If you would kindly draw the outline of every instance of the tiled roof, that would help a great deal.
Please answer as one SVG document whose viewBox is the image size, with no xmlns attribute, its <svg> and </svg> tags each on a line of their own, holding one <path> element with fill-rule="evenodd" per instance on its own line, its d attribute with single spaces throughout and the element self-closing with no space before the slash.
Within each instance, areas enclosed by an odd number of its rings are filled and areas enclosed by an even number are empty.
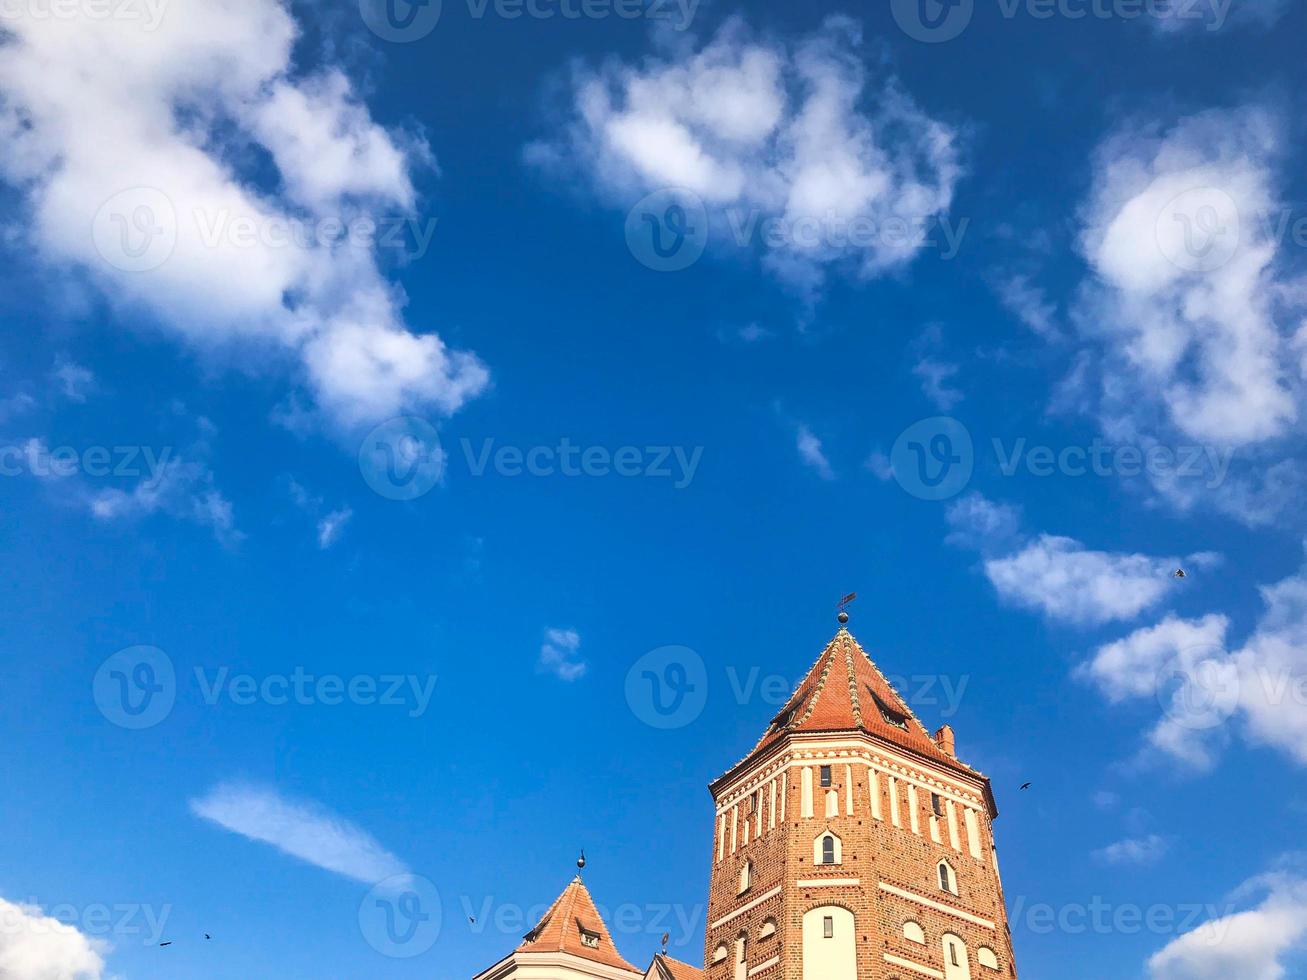
<svg viewBox="0 0 1307 980">
<path fill-rule="evenodd" d="M 782 709 L 775 717 L 753 750 L 731 772 L 776 744 L 790 733 L 807 733 L 864 731 L 944 765 L 974 775 L 981 775 L 938 747 L 928 730 L 847 629 L 841 627 Z"/>
<path fill-rule="evenodd" d="M 541 952 L 562 952 L 639 974 L 639 970 L 620 956 L 610 933 L 581 879 L 578 875 L 555 901 L 517 949 L 518 953 Z M 583 930 L 598 938 L 595 945 L 587 945 L 583 937 Z"/>
<path fill-rule="evenodd" d="M 650 971 L 646 972 L 646 977 L 656 977 L 660 980 L 703 980 L 703 970 L 682 962 L 661 953 L 655 955 Z"/>
</svg>

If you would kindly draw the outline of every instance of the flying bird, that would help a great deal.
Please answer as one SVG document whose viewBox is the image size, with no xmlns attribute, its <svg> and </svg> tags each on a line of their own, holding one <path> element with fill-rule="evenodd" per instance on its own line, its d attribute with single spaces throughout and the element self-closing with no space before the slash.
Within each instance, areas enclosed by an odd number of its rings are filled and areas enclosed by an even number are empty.
<svg viewBox="0 0 1307 980">
<path fill-rule="evenodd" d="M 1173 573 L 1173 577 L 1179 579 L 1183 579 L 1187 577 L 1187 574 L 1185 570 L 1181 568 L 1177 568 Z"/>
<path fill-rule="evenodd" d="M 204 939 L 206 940 L 210 940 L 211 938 L 210 934 L 206 933 L 204 933 Z"/>
<path fill-rule="evenodd" d="M 1026 791 L 1031 787 L 1032 783 L 1030 782 L 1026 782 L 1019 788 L 1023 791 Z"/>
<path fill-rule="evenodd" d="M 172 941 L 160 942 L 159 945 L 161 947 L 166 947 L 172 945 Z"/>
</svg>

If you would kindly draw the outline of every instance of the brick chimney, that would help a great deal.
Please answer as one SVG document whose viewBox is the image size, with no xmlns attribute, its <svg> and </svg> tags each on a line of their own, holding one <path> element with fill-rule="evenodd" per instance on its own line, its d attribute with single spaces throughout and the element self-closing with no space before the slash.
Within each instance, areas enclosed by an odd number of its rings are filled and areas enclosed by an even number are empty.
<svg viewBox="0 0 1307 980">
<path fill-rule="evenodd" d="M 950 726 L 946 724 L 939 729 L 933 736 L 933 740 L 939 748 L 951 757 L 956 758 L 955 737 L 954 731 Z"/>
</svg>

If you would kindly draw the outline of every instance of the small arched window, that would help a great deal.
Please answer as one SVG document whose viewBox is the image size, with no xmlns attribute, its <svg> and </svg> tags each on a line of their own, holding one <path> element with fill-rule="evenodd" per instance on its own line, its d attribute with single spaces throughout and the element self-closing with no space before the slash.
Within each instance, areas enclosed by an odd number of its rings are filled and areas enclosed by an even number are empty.
<svg viewBox="0 0 1307 980">
<path fill-rule="evenodd" d="M 946 861 L 941 861 L 938 867 L 940 889 L 955 895 L 958 894 L 958 891 L 955 873 L 951 867 Z"/>
<path fill-rule="evenodd" d="M 993 950 L 986 947 L 982 947 L 977 950 L 977 960 L 981 966 L 994 970 L 998 970 L 999 966 L 997 958 Z"/>
<path fill-rule="evenodd" d="M 820 836 L 814 839 L 813 846 L 813 863 L 817 866 L 842 864 L 842 843 L 839 837 L 828 829 Z"/>
<path fill-rule="evenodd" d="M 904 938 L 909 941 L 917 944 L 924 945 L 926 941 L 924 930 L 920 924 L 914 921 L 910 920 L 904 924 L 903 930 Z"/>
<path fill-rule="evenodd" d="M 713 956 L 713 962 L 716 963 L 724 962 L 727 958 L 729 954 L 726 944 L 720 944 L 716 949 Z"/>
<path fill-rule="evenodd" d="M 759 939 L 765 939 L 775 935 L 777 928 L 777 923 L 775 918 L 769 917 L 764 922 L 759 933 Z"/>
<path fill-rule="evenodd" d="M 750 889 L 752 882 L 752 865 L 751 861 L 746 861 L 740 871 L 738 894 L 742 894 Z"/>
</svg>

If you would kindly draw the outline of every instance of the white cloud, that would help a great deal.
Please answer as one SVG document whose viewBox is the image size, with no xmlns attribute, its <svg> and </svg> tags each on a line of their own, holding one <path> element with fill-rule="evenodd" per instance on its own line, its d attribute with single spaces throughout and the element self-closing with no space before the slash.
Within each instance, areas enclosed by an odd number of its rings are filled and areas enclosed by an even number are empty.
<svg viewBox="0 0 1307 980">
<path fill-rule="evenodd" d="M 1148 960 L 1148 966 L 1152 980 L 1279 980 L 1286 975 L 1284 960 L 1288 954 L 1302 949 L 1307 938 L 1307 880 L 1288 873 L 1275 873 L 1253 880 L 1240 889 L 1241 894 L 1265 892 L 1265 897 L 1255 908 L 1212 920 L 1174 940 Z"/>
<path fill-rule="evenodd" d="M 1027 608 L 1039 610 L 1051 618 L 1079 624 L 1096 625 L 1116 620 L 1129 620 L 1162 601 L 1174 585 L 1170 574 L 1183 563 L 1177 558 L 1162 558 L 1136 553 L 1095 551 L 1070 538 L 1043 534 L 1014 554 L 984 561 L 984 570 L 1002 599 Z M 1189 556 L 1188 565 L 1205 564 L 1203 556 Z"/>
<path fill-rule="evenodd" d="M 1191 666 L 1225 649 L 1225 638 L 1230 621 L 1223 615 L 1209 615 L 1200 619 L 1188 620 L 1169 615 L 1158 624 L 1140 629 L 1126 637 L 1100 647 L 1093 658 L 1082 670 L 1082 676 L 1095 682 L 1114 704 L 1128 699 L 1152 696 L 1157 689 L 1159 674 L 1170 663 L 1181 657 L 1186 658 L 1186 666 Z"/>
<path fill-rule="evenodd" d="M 539 668 L 556 676 L 563 681 L 574 681 L 585 675 L 589 665 L 577 655 L 582 640 L 576 630 L 550 628 L 545 631 L 545 640 L 541 647 L 539 658 Z"/>
<path fill-rule="evenodd" d="M 818 473 L 823 480 L 835 480 L 835 474 L 823 450 L 821 441 L 806 425 L 800 424 L 797 429 L 796 440 L 796 447 L 803 462 Z"/>
<path fill-rule="evenodd" d="M 44 914 L 40 907 L 24 904 L 15 904 L 0 897 L 0 977 L 16 980 L 100 980 L 104 975 L 103 955 L 107 948 L 102 941 L 87 937 L 72 926 Z"/>
<path fill-rule="evenodd" d="M 601 195 L 628 207 L 644 193 L 668 187 L 686 188 L 704 200 L 717 233 L 747 246 L 760 245 L 759 222 L 776 221 L 763 262 L 778 277 L 808 292 L 819 289 L 829 266 L 848 268 L 861 277 L 874 277 L 907 265 L 923 245 L 922 236 L 887 231 L 898 221 L 911 232 L 948 210 L 960 172 L 955 130 L 925 114 L 878 60 L 864 57 L 860 30 L 850 18 L 832 17 L 816 32 L 789 44 L 757 37 L 740 18 L 731 18 L 711 40 L 697 48 L 671 44 L 634 64 L 610 60 L 599 67 L 575 65 L 570 81 L 574 113 L 557 140 L 528 146 L 527 158 L 554 173 L 590 175 Z"/>
<path fill-rule="evenodd" d="M 94 389 L 95 381 L 93 373 L 83 366 L 66 360 L 60 360 L 52 372 L 52 376 L 64 398 L 75 403 L 83 403 Z"/>
<path fill-rule="evenodd" d="M 883 482 L 887 482 L 893 478 L 893 469 L 890 458 L 879 448 L 872 452 L 864 462 L 864 468 L 871 472 L 877 479 Z"/>
<path fill-rule="evenodd" d="M 947 412 L 964 399 L 963 393 L 950 385 L 960 369 L 957 364 L 943 359 L 938 355 L 944 344 L 942 329 L 936 324 L 927 327 L 913 344 L 917 360 L 913 367 L 913 374 L 919 379 L 923 393 L 939 410 Z"/>
<path fill-rule="evenodd" d="M 1144 866 L 1158 863 L 1169 849 L 1169 840 L 1159 835 L 1154 834 L 1141 838 L 1129 838 L 1121 840 L 1095 852 L 1095 857 L 1099 860 L 1111 865 L 1128 866 Z"/>
<path fill-rule="evenodd" d="M 988 552 L 1000 547 L 1018 536 L 1020 528 L 1020 509 L 1010 505 L 995 503 L 977 492 L 970 492 L 950 504 L 945 516 L 952 530 L 946 538 L 946 543 Z"/>
<path fill-rule="evenodd" d="M 1082 333 L 1102 345 L 1105 358 L 1101 411 L 1108 429 L 1145 432 L 1175 430 L 1187 437 L 1222 446 L 1250 446 L 1285 435 L 1298 419 L 1302 377 L 1289 370 L 1286 330 L 1277 320 L 1275 298 L 1283 289 L 1273 266 L 1278 246 L 1265 219 L 1276 211 L 1275 164 L 1281 143 L 1280 129 L 1267 113 L 1252 109 L 1213 111 L 1186 118 L 1170 128 L 1129 124 L 1103 143 L 1095 157 L 1094 190 L 1084 211 L 1083 252 L 1096 274 L 1075 314 Z"/>
<path fill-rule="evenodd" d="M 311 493 L 292 477 L 287 483 L 288 492 L 295 505 L 315 520 L 318 546 L 322 551 L 330 548 L 339 538 L 353 514 L 352 507 L 342 506 L 323 513 L 326 508 L 324 498 Z"/>
<path fill-rule="evenodd" d="M 318 521 L 317 528 L 319 548 L 324 550 L 332 546 L 343 532 L 345 525 L 353 515 L 352 508 L 345 507 L 330 512 Z"/>
<path fill-rule="evenodd" d="M 983 569 L 1002 600 L 1043 613 L 1050 618 L 1081 625 L 1098 625 L 1116 620 L 1131 620 L 1147 608 L 1159 604 L 1173 588 L 1175 568 L 1206 569 L 1220 561 L 1217 554 L 1204 552 L 1182 558 L 1092 550 L 1073 538 L 1044 534 L 1028 540 L 1021 535 L 1019 513 L 1014 507 L 993 502 L 973 491 L 952 504 L 945 515 L 952 529 L 946 539 L 947 543 L 976 549 L 984 556 Z"/>
<path fill-rule="evenodd" d="M 91 513 L 101 521 L 131 520 L 161 512 L 178 519 L 186 520 L 211 528 L 218 540 L 227 545 L 236 545 L 245 536 L 236 528 L 233 505 L 215 485 L 213 472 L 200 460 L 174 456 L 163 462 L 157 474 L 144 478 L 129 489 L 108 488 L 89 494 L 88 505 Z"/>
<path fill-rule="evenodd" d="M 487 386 L 487 369 L 471 354 L 449 350 L 436 334 L 412 332 L 403 321 L 404 295 L 382 274 L 373 248 L 351 242 L 287 241 L 286 230 L 337 220 L 355 224 L 412 212 L 416 195 L 408 171 L 428 157 L 425 148 L 377 126 L 345 76 L 329 65 L 305 77 L 292 70 L 298 27 L 280 0 L 194 0 L 162 17 L 153 32 L 132 18 L 40 17 L 20 4 L 8 19 L 0 70 L 0 178 L 24 192 L 31 247 L 55 280 L 79 269 L 128 317 L 159 322 L 208 359 L 218 351 L 258 352 L 260 364 L 278 349 L 290 352 L 319 409 L 338 427 L 349 428 L 410 410 L 451 413 Z M 252 175 L 262 151 L 274 163 L 280 183 L 276 188 L 259 185 Z"/>
<path fill-rule="evenodd" d="M 269 844 L 285 853 L 321 868 L 369 885 L 396 875 L 407 875 L 408 870 L 400 859 L 387 851 L 369 833 L 311 801 L 295 801 L 282 797 L 273 789 L 234 783 L 221 783 L 203 797 L 189 801 L 192 812 L 228 830 L 253 840 Z"/>
<path fill-rule="evenodd" d="M 994 288 L 1002 304 L 1034 333 L 1046 339 L 1055 339 L 1062 335 L 1057 323 L 1057 311 L 1042 289 L 1032 283 L 1029 277 L 1022 275 L 1012 275 L 996 281 Z"/>
<path fill-rule="evenodd" d="M 1155 698 L 1162 714 L 1148 735 L 1149 746 L 1196 769 L 1211 768 L 1236 721 L 1246 741 L 1275 748 L 1307 766 L 1307 571 L 1303 570 L 1261 590 L 1265 611 L 1241 647 L 1228 643 L 1229 620 L 1217 613 L 1186 621 L 1171 616 L 1154 626 L 1140 629 L 1120 640 L 1102 646 L 1078 673 L 1092 682 L 1113 702 Z"/>
</svg>

